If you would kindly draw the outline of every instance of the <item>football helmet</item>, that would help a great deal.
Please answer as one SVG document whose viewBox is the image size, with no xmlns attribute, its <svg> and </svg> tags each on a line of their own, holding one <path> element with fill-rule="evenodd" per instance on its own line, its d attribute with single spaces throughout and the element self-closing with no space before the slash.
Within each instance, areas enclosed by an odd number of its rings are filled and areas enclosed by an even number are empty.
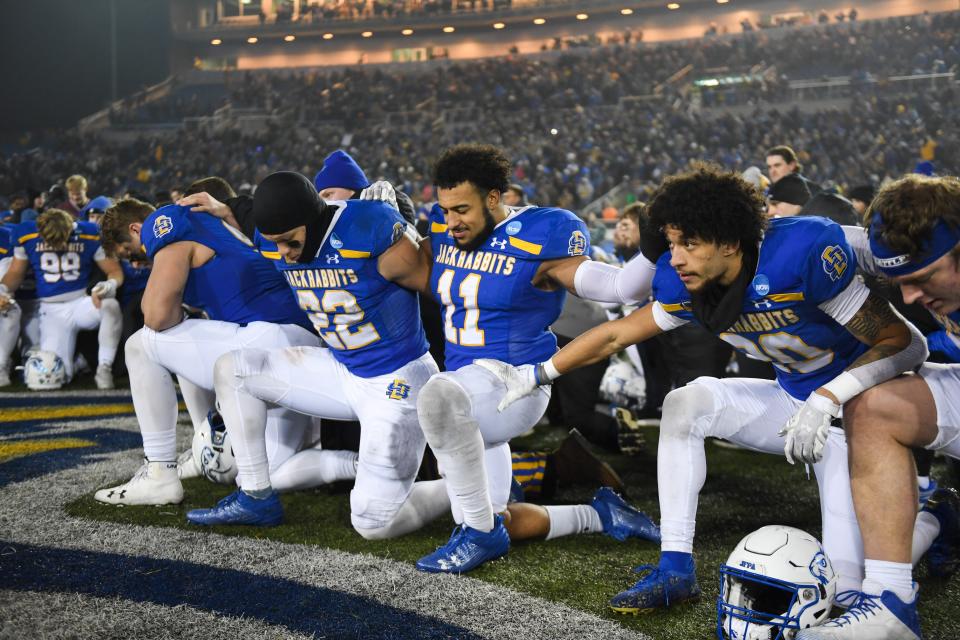
<svg viewBox="0 0 960 640">
<path fill-rule="evenodd" d="M 781 525 L 769 525 L 761 528 L 742 539 L 720 570 L 720 592 L 717 602 L 717 636 L 722 640 L 792 640 L 801 629 L 819 625 L 826 621 L 835 599 L 837 587 L 837 577 L 818 540 L 800 529 Z"/>
<path fill-rule="evenodd" d="M 60 389 L 67 381 L 67 373 L 63 360 L 55 353 L 48 351 L 36 351 L 28 357 L 24 365 L 24 381 L 28 388 L 34 390 L 53 390 Z"/>
<path fill-rule="evenodd" d="M 192 444 L 193 459 L 200 469 L 202 475 L 212 482 L 231 485 L 235 483 L 237 475 L 237 467 L 227 431 L 222 418 L 215 409 L 209 411 L 207 417 L 195 432 Z"/>
</svg>

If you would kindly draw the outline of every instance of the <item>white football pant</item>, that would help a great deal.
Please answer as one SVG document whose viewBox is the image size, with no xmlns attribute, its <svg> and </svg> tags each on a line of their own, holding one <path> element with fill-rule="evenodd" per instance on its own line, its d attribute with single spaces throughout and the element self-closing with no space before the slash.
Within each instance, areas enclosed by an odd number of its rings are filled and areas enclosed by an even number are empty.
<svg viewBox="0 0 960 640">
<path fill-rule="evenodd" d="M 76 340 L 79 331 L 98 328 L 98 364 L 107 364 L 112 365 L 118 348 L 122 329 L 122 314 L 118 300 L 111 298 L 102 300 L 99 310 L 95 307 L 92 299 L 88 294 L 78 298 L 61 302 L 52 302 L 41 300 L 39 307 L 40 350 L 54 352 L 63 360 L 68 380 L 73 377 Z"/>
</svg>

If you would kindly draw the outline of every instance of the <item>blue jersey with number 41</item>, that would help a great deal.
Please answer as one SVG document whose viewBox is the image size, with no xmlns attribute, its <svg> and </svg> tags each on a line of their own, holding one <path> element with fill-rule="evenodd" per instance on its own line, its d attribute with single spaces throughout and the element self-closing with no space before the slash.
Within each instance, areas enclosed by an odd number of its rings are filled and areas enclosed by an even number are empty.
<svg viewBox="0 0 960 640">
<path fill-rule="evenodd" d="M 744 296 L 741 316 L 725 331 L 718 336 L 746 355 L 774 364 L 778 383 L 795 398 L 804 399 L 812 392 L 838 375 L 868 349 L 827 312 L 833 307 L 841 308 L 844 293 L 856 277 L 856 258 L 848 243 L 840 226 L 824 218 L 814 217 L 791 217 L 772 220 L 762 241 L 755 275 Z M 695 321 L 689 294 L 670 262 L 670 253 L 659 258 L 653 284 L 654 295 L 661 309 L 682 320 Z"/>
<path fill-rule="evenodd" d="M 455 370 L 479 358 L 493 358 L 515 365 L 538 363 L 551 357 L 556 352 L 557 342 L 549 327 L 560 314 L 566 293 L 564 289 L 545 290 L 532 285 L 536 272 L 544 261 L 590 254 L 589 234 L 583 221 L 570 211 L 554 208 L 538 207 L 508 208 L 508 216 L 497 225 L 482 246 L 472 251 L 461 251 L 450 234 L 441 209 L 435 205 L 430 216 L 433 257 L 431 288 L 443 311 L 446 344 L 445 361 L 447 370 Z"/>
</svg>

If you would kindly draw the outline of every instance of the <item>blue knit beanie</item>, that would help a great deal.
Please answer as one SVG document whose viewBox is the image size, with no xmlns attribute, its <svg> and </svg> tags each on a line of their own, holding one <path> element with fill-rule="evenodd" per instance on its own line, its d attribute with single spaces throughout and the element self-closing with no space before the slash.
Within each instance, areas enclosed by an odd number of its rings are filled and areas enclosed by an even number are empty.
<svg viewBox="0 0 960 640">
<path fill-rule="evenodd" d="M 315 175 L 314 184 L 318 192 L 328 188 L 344 188 L 359 191 L 367 187 L 370 183 L 363 171 L 352 157 L 342 150 L 337 150 L 329 155 L 324 161 L 322 169 Z"/>
</svg>

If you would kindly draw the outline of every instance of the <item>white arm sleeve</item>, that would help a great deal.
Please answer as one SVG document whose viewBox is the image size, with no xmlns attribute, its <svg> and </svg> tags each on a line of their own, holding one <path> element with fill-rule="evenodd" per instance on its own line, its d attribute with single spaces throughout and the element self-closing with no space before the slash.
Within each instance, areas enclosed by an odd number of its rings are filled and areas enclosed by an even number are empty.
<svg viewBox="0 0 960 640">
<path fill-rule="evenodd" d="M 28 258 L 26 251 L 23 246 L 16 246 L 14 249 L 14 257 L 23 260 L 27 260 Z"/>
<path fill-rule="evenodd" d="M 652 282 L 657 267 L 639 252 L 621 268 L 592 260 L 584 261 L 577 269 L 574 279 L 574 287 L 577 295 L 584 299 L 600 302 L 614 302 L 624 304 L 634 304 L 647 300 L 652 290 Z"/>
<path fill-rule="evenodd" d="M 688 321 L 672 315 L 663 309 L 663 307 L 659 301 L 653 302 L 653 318 L 658 327 L 665 332 L 687 324 Z"/>
<path fill-rule="evenodd" d="M 856 256 L 858 269 L 863 273 L 873 276 L 878 276 L 882 275 L 876 265 L 873 253 L 870 247 L 869 239 L 867 230 L 860 226 L 843 225 L 842 229 L 848 244 L 851 248 Z"/>
<path fill-rule="evenodd" d="M 854 277 L 846 289 L 832 298 L 818 305 L 820 309 L 841 325 L 846 325 L 861 308 L 869 295 L 869 290 L 859 277 Z"/>
<path fill-rule="evenodd" d="M 100 261 L 106 259 L 107 257 L 104 250 L 102 247 L 98 247 L 93 257 L 94 261 Z"/>
</svg>

